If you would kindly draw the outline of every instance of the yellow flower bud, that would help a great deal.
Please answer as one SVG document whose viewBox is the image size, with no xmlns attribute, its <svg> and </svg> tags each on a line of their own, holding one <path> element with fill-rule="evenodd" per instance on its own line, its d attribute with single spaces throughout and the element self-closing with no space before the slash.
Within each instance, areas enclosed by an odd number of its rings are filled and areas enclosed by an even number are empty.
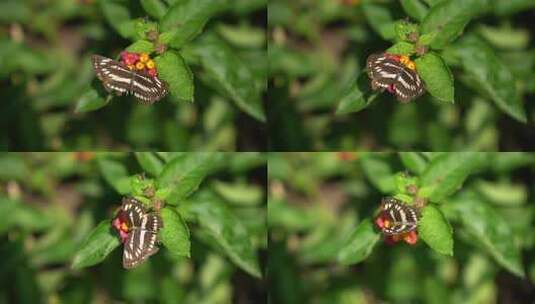
<svg viewBox="0 0 535 304">
<path fill-rule="evenodd" d="M 136 69 L 141 70 L 143 70 L 145 68 L 145 64 L 144 63 L 140 61 L 141 62 L 137 62 L 136 65 Z"/>
<path fill-rule="evenodd" d="M 416 69 L 415 63 L 413 61 L 409 61 L 406 65 L 409 69 L 414 70 Z"/>
<path fill-rule="evenodd" d="M 155 67 L 155 64 L 153 60 L 148 60 L 146 63 L 146 67 L 149 69 L 151 69 Z"/>
<path fill-rule="evenodd" d="M 146 53 L 141 53 L 139 60 L 139 61 L 143 63 L 147 62 L 150 58 L 148 54 Z"/>
<path fill-rule="evenodd" d="M 402 55 L 400 58 L 400 62 L 404 64 L 405 65 L 410 61 L 409 57 L 405 55 Z"/>
</svg>

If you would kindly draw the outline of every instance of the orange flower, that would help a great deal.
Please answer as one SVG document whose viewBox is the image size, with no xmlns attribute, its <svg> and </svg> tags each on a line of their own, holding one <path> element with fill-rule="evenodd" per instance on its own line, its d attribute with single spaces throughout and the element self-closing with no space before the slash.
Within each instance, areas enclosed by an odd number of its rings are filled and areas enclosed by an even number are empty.
<svg viewBox="0 0 535 304">
<path fill-rule="evenodd" d="M 150 58 L 148 54 L 146 53 L 141 53 L 140 58 L 139 56 L 139 61 L 143 63 L 146 63 Z"/>
<path fill-rule="evenodd" d="M 410 61 L 409 57 L 405 55 L 402 55 L 400 58 L 400 62 L 404 64 L 405 65 L 407 65 Z"/>
<path fill-rule="evenodd" d="M 139 61 L 140 62 L 137 62 L 135 66 L 137 70 L 143 70 L 145 68 L 145 64 L 143 62 Z"/>
</svg>

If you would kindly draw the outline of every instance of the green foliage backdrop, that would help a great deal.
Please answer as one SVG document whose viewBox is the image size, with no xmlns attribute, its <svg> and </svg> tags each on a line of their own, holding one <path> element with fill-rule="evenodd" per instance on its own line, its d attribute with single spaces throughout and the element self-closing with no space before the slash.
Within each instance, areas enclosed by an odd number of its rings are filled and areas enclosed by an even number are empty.
<svg viewBox="0 0 535 304">
<path fill-rule="evenodd" d="M 535 273 L 535 187 L 535 153 L 379 153 L 318 153 L 270 153 L 268 163 L 268 188 L 269 263 L 270 291 L 273 303 L 368 303 L 373 302 L 412 303 L 515 303 L 533 300 Z M 410 203 L 416 198 L 427 200 L 418 225 L 418 242 L 413 246 L 400 241 L 392 245 L 387 244 L 374 222 L 381 200 L 384 196 L 392 196 Z"/>
<path fill-rule="evenodd" d="M 268 42 L 270 69 L 269 74 L 269 106 L 270 130 L 270 149 L 280 151 L 331 151 L 360 150 L 381 151 L 386 149 L 432 151 L 508 151 L 529 150 L 534 147 L 534 84 L 535 74 L 533 1 L 455 0 L 439 1 L 417 0 L 338 0 L 297 1 L 273 0 L 268 3 Z M 366 59 L 370 54 L 385 52 L 412 56 L 418 73 L 426 84 L 427 93 L 407 104 L 400 104 L 392 94 L 372 92 L 365 68 Z"/>
<path fill-rule="evenodd" d="M 81 152 L 77 153 L 0 153 L 0 303 L 107 303 L 119 301 L 133 302 L 184 303 L 241 303 L 264 302 L 267 296 L 264 279 L 265 255 L 267 248 L 266 200 L 265 196 L 266 156 L 260 153 L 103 153 Z M 146 204 L 156 200 L 164 201 L 165 205 L 160 211 L 164 226 L 158 236 L 161 242 L 158 253 L 136 268 L 126 271 L 122 266 L 122 246 L 117 233 L 112 229 L 111 221 L 124 196 L 132 196 Z"/>
<path fill-rule="evenodd" d="M 8 0 L 0 2 L 0 97 L 3 101 L 0 106 L 0 148 L 14 150 L 135 150 L 149 149 L 170 151 L 213 150 L 232 151 L 236 150 L 257 151 L 265 150 L 263 97 L 266 91 L 267 64 L 265 30 L 266 22 L 266 0 L 188 0 L 184 1 L 158 0 L 137 1 L 117 0 L 92 0 L 28 1 Z M 160 78 L 168 83 L 170 95 L 151 106 L 141 105 L 132 97 L 115 97 L 105 91 L 93 72 L 90 55 L 97 54 L 116 59 L 124 49 L 134 52 L 149 52 L 155 60 Z"/>
</svg>

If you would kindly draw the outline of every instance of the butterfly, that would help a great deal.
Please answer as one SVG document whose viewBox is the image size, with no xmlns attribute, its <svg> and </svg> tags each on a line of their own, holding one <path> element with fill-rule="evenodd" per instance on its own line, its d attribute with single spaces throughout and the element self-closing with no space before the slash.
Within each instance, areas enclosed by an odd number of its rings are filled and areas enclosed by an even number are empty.
<svg viewBox="0 0 535 304">
<path fill-rule="evenodd" d="M 92 61 L 93 67 L 97 76 L 101 81 L 108 92 L 116 91 L 120 96 L 124 93 L 134 95 L 140 102 L 151 104 L 161 99 L 167 95 L 168 91 L 166 83 L 161 80 L 156 76 L 151 76 L 144 72 L 140 71 L 130 70 L 124 63 L 98 55 L 92 55 Z"/>
<path fill-rule="evenodd" d="M 381 216 L 387 219 L 389 223 L 382 228 L 382 233 L 389 235 L 395 235 L 409 232 L 414 230 L 417 228 L 419 217 L 418 209 L 391 197 L 382 198 L 381 205 L 381 210 L 382 214 Z"/>
<path fill-rule="evenodd" d="M 411 69 L 406 66 L 399 60 L 399 56 L 393 55 L 386 53 L 371 54 L 367 60 L 367 65 L 368 75 L 371 80 L 371 85 L 373 90 L 387 90 L 395 95 L 400 102 L 405 103 L 423 94 L 425 90 L 423 82 L 415 70 Z"/>
<path fill-rule="evenodd" d="M 141 202 L 133 198 L 129 197 L 122 200 L 122 204 L 113 222 L 113 226 L 119 231 L 122 240 L 124 244 L 123 255 L 123 267 L 127 269 L 135 267 L 143 262 L 149 257 L 157 252 L 159 249 L 157 245 L 157 236 L 158 232 L 163 226 L 162 220 L 158 214 L 154 212 L 147 212 Z"/>
</svg>

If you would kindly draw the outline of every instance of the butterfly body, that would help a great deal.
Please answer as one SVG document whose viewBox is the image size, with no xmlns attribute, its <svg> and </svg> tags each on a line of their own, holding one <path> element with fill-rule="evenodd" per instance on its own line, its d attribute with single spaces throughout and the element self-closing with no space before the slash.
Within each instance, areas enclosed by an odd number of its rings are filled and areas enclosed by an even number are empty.
<svg viewBox="0 0 535 304">
<path fill-rule="evenodd" d="M 381 204 L 381 208 L 382 216 L 388 220 L 388 224 L 382 227 L 382 233 L 389 235 L 396 235 L 409 232 L 415 230 L 417 227 L 419 219 L 419 213 L 417 209 L 398 200 L 394 198 L 388 197 L 382 200 Z"/>
<path fill-rule="evenodd" d="M 142 263 L 149 257 L 158 251 L 157 240 L 157 236 L 158 232 L 163 226 L 162 220 L 158 214 L 153 212 L 147 212 L 141 202 L 133 198 L 124 198 L 121 206 L 113 222 L 113 226 L 120 232 L 121 239 L 124 244 L 123 257 L 123 267 L 127 269 L 132 268 Z"/>
<path fill-rule="evenodd" d="M 120 95 L 125 94 L 130 94 L 135 96 L 140 102 L 151 104 L 166 96 L 168 92 L 166 84 L 156 76 L 151 76 L 144 72 L 140 71 L 130 70 L 124 63 L 98 55 L 92 55 L 92 61 L 93 67 L 97 76 L 101 81 L 108 92 L 116 92 Z"/>
<path fill-rule="evenodd" d="M 424 86 L 423 82 L 415 70 L 408 67 L 399 60 L 399 56 L 393 55 L 386 53 L 371 54 L 367 60 L 367 65 L 368 75 L 371 80 L 371 85 L 373 90 L 387 90 L 395 95 L 399 101 L 405 103 L 423 94 L 424 92 Z"/>
</svg>

